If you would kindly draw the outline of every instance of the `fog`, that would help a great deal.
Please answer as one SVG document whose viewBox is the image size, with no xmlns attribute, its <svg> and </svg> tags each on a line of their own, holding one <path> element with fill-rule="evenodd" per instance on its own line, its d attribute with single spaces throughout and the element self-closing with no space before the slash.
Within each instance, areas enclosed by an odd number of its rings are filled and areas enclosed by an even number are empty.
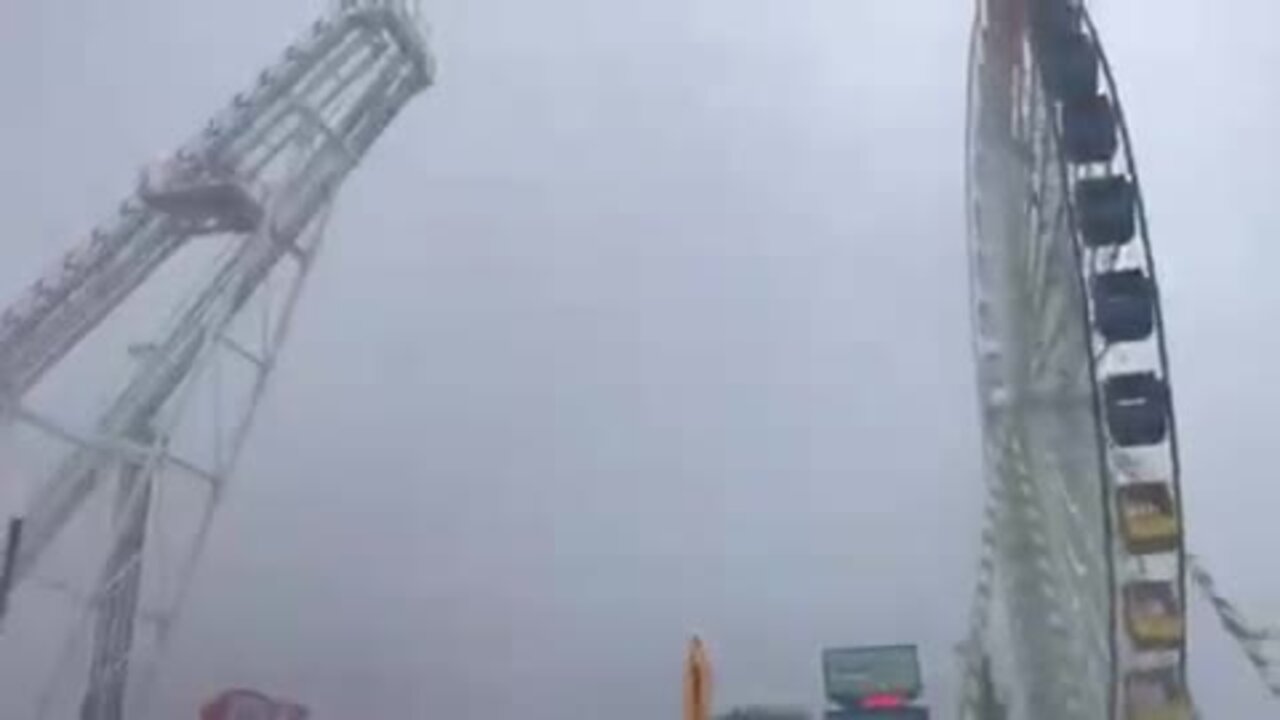
<svg viewBox="0 0 1280 720">
<path fill-rule="evenodd" d="M 978 547 L 981 476 L 967 304 L 962 151 L 970 2 L 951 0 L 718 0 L 605 3 L 586 0 L 426 0 L 439 81 L 400 116 L 344 188 L 322 257 L 164 669 L 155 717 L 194 718 L 197 704 L 225 686 L 248 685 L 308 703 L 318 719 L 393 717 L 652 720 L 678 713 L 683 642 L 695 630 L 707 638 L 717 671 L 718 702 L 820 703 L 819 650 L 834 643 L 920 642 L 931 702 L 949 718 L 957 690 L 954 645 L 963 638 Z M 1280 400 L 1280 385 L 1269 381 L 1277 337 L 1266 324 L 1280 297 L 1268 281 L 1280 217 L 1270 199 L 1269 162 L 1280 148 L 1269 115 L 1278 106 L 1276 8 L 1263 0 L 1098 3 L 1097 20 L 1115 66 L 1143 174 L 1169 325 L 1191 544 L 1252 611 L 1280 619 L 1268 508 L 1276 504 L 1270 412 Z M 7 0 L 0 7 L 0 82 L 8 131 L 0 136 L 0 210 L 6 219 L 0 297 L 12 297 L 131 189 L 138 165 L 181 143 L 323 10 L 319 1 Z M 1248 668 L 1198 604 L 1192 628 L 1196 697 L 1209 714 L 1261 717 L 1272 711 Z"/>
</svg>

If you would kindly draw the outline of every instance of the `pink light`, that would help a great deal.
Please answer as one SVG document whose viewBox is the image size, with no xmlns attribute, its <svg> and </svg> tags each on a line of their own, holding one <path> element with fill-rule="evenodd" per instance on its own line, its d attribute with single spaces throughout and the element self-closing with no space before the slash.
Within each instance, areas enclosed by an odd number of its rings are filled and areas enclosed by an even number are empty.
<svg viewBox="0 0 1280 720">
<path fill-rule="evenodd" d="M 876 695 L 872 695 L 862 699 L 861 706 L 865 709 L 898 708 L 906 705 L 906 700 L 902 696 L 890 694 L 880 694 Z"/>
</svg>

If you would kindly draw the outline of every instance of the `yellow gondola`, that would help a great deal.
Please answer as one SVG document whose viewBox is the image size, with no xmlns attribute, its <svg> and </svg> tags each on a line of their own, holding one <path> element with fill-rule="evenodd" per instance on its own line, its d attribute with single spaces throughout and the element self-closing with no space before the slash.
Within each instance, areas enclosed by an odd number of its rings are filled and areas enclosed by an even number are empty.
<svg viewBox="0 0 1280 720">
<path fill-rule="evenodd" d="M 1164 482 L 1126 484 L 1117 491 L 1121 530 L 1127 549 L 1133 554 L 1145 554 L 1176 551 L 1181 545 L 1181 528 L 1170 486 Z"/>
<path fill-rule="evenodd" d="M 1144 650 L 1175 649 L 1181 645 L 1185 636 L 1185 625 L 1176 592 L 1172 583 L 1156 581 L 1138 581 L 1126 585 L 1124 591 L 1125 612 L 1129 633 L 1135 645 Z"/>
<path fill-rule="evenodd" d="M 1173 667 L 1154 670 L 1132 672 L 1125 679 L 1125 720 L 1191 720 L 1193 715 L 1184 684 L 1179 681 L 1179 674 Z"/>
<path fill-rule="evenodd" d="M 1191 720 L 1193 716 L 1190 703 L 1185 699 L 1177 699 L 1169 701 L 1158 706 L 1152 706 L 1140 708 L 1129 708 L 1126 720 Z"/>
</svg>

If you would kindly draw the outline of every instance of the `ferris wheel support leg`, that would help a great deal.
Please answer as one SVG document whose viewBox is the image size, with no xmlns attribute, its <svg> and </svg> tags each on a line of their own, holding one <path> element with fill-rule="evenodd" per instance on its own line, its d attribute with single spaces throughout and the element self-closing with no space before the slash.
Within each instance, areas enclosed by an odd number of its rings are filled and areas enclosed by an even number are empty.
<svg viewBox="0 0 1280 720">
<path fill-rule="evenodd" d="M 16 556 L 21 542 L 23 523 L 22 517 L 14 517 L 9 520 L 7 527 L 5 548 L 3 558 L 3 566 L 0 570 L 0 629 L 2 629 L 5 616 L 6 616 L 13 582 L 13 572 Z"/>
<path fill-rule="evenodd" d="M 144 465 L 136 461 L 128 461 L 120 469 L 116 514 L 121 530 L 104 566 L 102 588 L 95 619 L 93 650 L 89 673 L 88 687 L 81 707 L 81 720 L 123 720 L 125 709 L 125 694 L 142 578 L 142 552 L 145 545 L 153 487 L 153 482 Z"/>
</svg>

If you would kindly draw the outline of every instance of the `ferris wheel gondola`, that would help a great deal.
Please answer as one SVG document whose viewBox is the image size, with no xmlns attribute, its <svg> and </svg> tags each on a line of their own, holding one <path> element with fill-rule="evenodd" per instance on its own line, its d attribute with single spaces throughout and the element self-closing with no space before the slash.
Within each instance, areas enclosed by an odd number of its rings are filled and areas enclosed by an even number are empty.
<svg viewBox="0 0 1280 720">
<path fill-rule="evenodd" d="M 992 496 L 992 605 L 999 617 L 985 643 L 1005 643 L 995 654 L 1012 657 L 1009 699 L 1013 716 L 1052 720 L 1168 720 L 1193 714 L 1186 682 L 1186 579 L 1177 444 L 1163 319 L 1141 188 L 1117 89 L 1093 24 L 1082 4 L 1065 0 L 981 0 L 975 22 L 971 55 L 967 149 L 969 233 L 973 321 L 986 468 Z"/>
</svg>

